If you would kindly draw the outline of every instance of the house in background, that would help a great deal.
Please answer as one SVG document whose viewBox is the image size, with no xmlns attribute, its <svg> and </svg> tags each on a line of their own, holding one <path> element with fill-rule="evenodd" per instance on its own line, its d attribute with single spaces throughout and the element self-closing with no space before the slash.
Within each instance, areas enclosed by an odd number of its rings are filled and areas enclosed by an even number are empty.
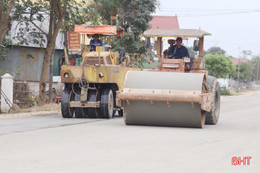
<svg viewBox="0 0 260 173">
<path fill-rule="evenodd" d="M 151 25 L 152 29 L 179 29 L 179 24 L 177 16 L 153 16 L 153 19 L 148 23 Z"/>
<path fill-rule="evenodd" d="M 232 89 L 234 89 L 238 85 L 236 81 L 232 79 L 226 78 L 219 78 L 218 80 L 220 87 L 231 90 Z M 237 65 L 242 63 L 246 63 L 247 61 L 247 59 L 243 58 L 232 58 L 231 60 L 233 65 Z"/>
<path fill-rule="evenodd" d="M 33 35 L 42 33 L 38 30 L 32 24 L 30 27 L 30 31 L 25 30 L 25 25 L 16 21 L 12 22 L 12 26 L 10 31 L 8 37 L 10 37 L 12 41 L 12 45 L 9 45 L 9 50 L 7 56 L 4 60 L 0 60 L 0 70 L 2 73 L 7 72 L 13 76 L 16 81 L 26 81 L 28 84 L 31 92 L 38 92 L 39 88 L 39 84 L 41 73 L 42 65 L 44 54 L 44 50 L 46 47 L 46 42 L 43 42 L 43 45 L 35 44 Z M 59 76 L 59 64 L 58 66 L 59 59 L 64 53 L 63 49 L 64 35 L 63 33 L 59 33 L 56 40 L 55 51 L 53 62 L 53 76 Z M 21 31 L 19 30 L 23 30 L 23 35 L 28 40 L 27 44 L 18 44 L 19 40 L 15 36 Z M 47 32 L 48 30 L 48 20 L 43 21 L 42 23 L 38 22 L 37 25 L 43 30 Z M 46 38 L 44 34 L 42 36 Z"/>
<path fill-rule="evenodd" d="M 245 63 L 248 61 L 246 59 L 242 58 L 232 58 L 231 60 L 233 65 L 238 65 L 240 63 Z"/>
</svg>

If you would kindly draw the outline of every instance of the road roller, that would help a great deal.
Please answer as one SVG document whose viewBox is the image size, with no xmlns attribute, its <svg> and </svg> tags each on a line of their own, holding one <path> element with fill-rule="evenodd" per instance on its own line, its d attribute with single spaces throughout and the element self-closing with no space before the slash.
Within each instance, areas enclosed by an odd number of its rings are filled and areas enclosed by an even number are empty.
<svg viewBox="0 0 260 173">
<path fill-rule="evenodd" d="M 66 64 L 61 67 L 61 81 L 65 86 L 62 94 L 61 109 L 63 118 L 112 118 L 115 114 L 117 110 L 122 117 L 122 107 L 116 105 L 116 91 L 122 90 L 126 73 L 131 70 L 134 71 L 140 71 L 141 69 L 130 64 L 127 65 L 119 64 L 116 52 L 111 52 L 111 50 L 105 49 L 101 46 L 97 46 L 95 51 L 91 51 L 83 49 L 81 52 L 82 56 L 82 63 L 78 66 L 73 66 L 69 63 L 68 56 L 65 50 Z M 84 36 L 80 39 L 84 41 L 85 35 L 92 36 L 95 34 L 99 34 L 101 36 L 119 36 L 123 35 L 123 30 L 114 26 L 106 25 L 98 26 L 76 25 L 74 32 Z M 85 46 L 85 41 L 82 42 Z"/>
<path fill-rule="evenodd" d="M 125 77 L 124 88 L 117 92 L 117 105 L 123 107 L 124 115 L 124 120 L 126 125 L 138 125 L 161 126 L 186 127 L 203 128 L 205 124 L 210 124 L 214 125 L 218 122 L 220 111 L 220 90 L 219 85 L 215 77 L 209 76 L 207 71 L 205 69 L 205 61 L 203 61 L 203 48 L 204 36 L 211 35 L 210 33 L 197 29 L 150 29 L 144 33 L 144 37 L 157 37 L 157 55 L 159 59 L 158 69 L 156 69 L 145 71 L 128 71 Z M 178 37 L 187 38 L 191 37 L 195 38 L 193 50 L 199 51 L 199 55 L 196 57 L 185 57 L 182 59 L 167 59 L 161 57 L 162 49 L 161 43 L 163 37 Z"/>
</svg>

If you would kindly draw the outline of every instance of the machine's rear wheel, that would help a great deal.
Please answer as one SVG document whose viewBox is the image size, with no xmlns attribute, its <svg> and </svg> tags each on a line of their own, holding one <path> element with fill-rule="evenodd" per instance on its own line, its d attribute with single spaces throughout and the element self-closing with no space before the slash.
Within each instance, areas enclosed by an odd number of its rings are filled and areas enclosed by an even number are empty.
<svg viewBox="0 0 260 173">
<path fill-rule="evenodd" d="M 100 112 L 98 108 L 84 108 L 83 111 L 83 113 L 86 117 L 91 118 L 100 118 Z M 99 94 L 97 90 L 88 90 L 88 96 L 87 101 L 90 102 L 97 102 L 98 100 L 98 94 Z"/>
<path fill-rule="evenodd" d="M 206 113 L 206 124 L 210 124 L 213 125 L 217 124 L 219 118 L 220 110 L 220 88 L 218 82 L 216 78 L 211 76 L 208 76 L 208 84 L 210 88 L 210 92 L 213 93 L 213 106 L 211 111 Z"/>
<path fill-rule="evenodd" d="M 74 108 L 71 108 L 70 105 L 70 101 L 74 101 L 75 99 L 75 95 L 73 91 L 72 92 L 71 88 L 66 87 L 63 91 L 62 95 L 61 108 L 63 118 L 73 118 L 74 110 Z"/>
<path fill-rule="evenodd" d="M 124 113 L 123 109 L 119 109 L 121 110 L 118 110 L 119 117 L 123 117 Z"/>
<path fill-rule="evenodd" d="M 83 113 L 83 109 L 81 108 L 75 108 L 75 117 L 78 118 L 86 118 L 87 116 Z M 77 88 L 75 92 L 76 92 L 75 99 L 75 101 L 80 101 L 81 97 L 81 89 L 79 88 Z"/>
<path fill-rule="evenodd" d="M 101 117 L 104 118 L 112 118 L 114 114 L 114 100 L 113 91 L 110 89 L 103 89 L 101 92 L 101 107 L 100 105 Z"/>
</svg>

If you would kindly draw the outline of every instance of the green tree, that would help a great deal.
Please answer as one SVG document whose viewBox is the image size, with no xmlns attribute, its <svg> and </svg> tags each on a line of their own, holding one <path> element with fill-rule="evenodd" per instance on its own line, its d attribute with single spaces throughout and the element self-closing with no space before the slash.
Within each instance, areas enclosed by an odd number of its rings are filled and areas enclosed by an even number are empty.
<svg viewBox="0 0 260 173">
<path fill-rule="evenodd" d="M 17 0 L 0 0 L 0 32 L 0 44 L 1 46 L 6 34 L 10 29 L 10 24 L 13 18 L 12 11 L 14 9 L 15 5 L 16 2 L 20 2 Z"/>
<path fill-rule="evenodd" d="M 212 47 L 208 49 L 205 53 L 205 55 L 208 54 L 216 55 L 215 54 L 225 55 L 226 51 L 225 53 L 225 50 L 224 50 L 219 47 Z"/>
<path fill-rule="evenodd" d="M 247 62 L 245 63 L 239 63 L 239 81 L 243 82 L 248 81 L 246 82 L 252 81 L 254 77 L 253 72 L 253 67 L 251 63 Z M 235 66 L 235 71 L 233 71 L 232 76 L 233 79 L 238 80 L 238 65 Z"/>
<path fill-rule="evenodd" d="M 116 50 L 127 51 L 125 52 L 132 53 L 144 53 L 146 52 L 145 47 L 145 42 L 141 40 L 141 35 L 150 27 L 149 22 L 152 18 L 151 13 L 155 12 L 156 6 L 156 1 L 154 0 L 131 0 L 129 4 L 129 0 L 124 0 L 120 2 L 119 11 L 119 25 L 123 27 L 128 31 L 122 39 L 118 39 L 114 42 L 114 46 Z"/>
<path fill-rule="evenodd" d="M 5 60 L 5 59 L 7 56 L 7 54 L 9 50 L 8 46 L 11 45 L 11 41 L 12 42 L 10 38 L 5 38 L 2 43 L 0 47 L 0 62 L 1 60 Z"/>
<path fill-rule="evenodd" d="M 11 39 L 10 38 L 6 38 L 6 36 L 11 28 L 11 22 L 14 18 L 14 16 L 12 13 L 12 12 L 14 9 L 17 2 L 18 4 L 19 0 L 0 0 L 0 38 L 0 60 L 4 60 L 6 58 L 8 50 L 9 50 L 8 47 L 11 43 Z"/>
<path fill-rule="evenodd" d="M 72 26 L 75 22 L 79 22 L 79 18 L 82 16 L 79 9 L 85 7 L 82 5 L 84 2 L 79 3 L 75 0 L 39 0 L 35 1 L 27 0 L 21 0 L 21 3 L 16 6 L 15 14 L 19 23 L 22 23 L 25 27 L 20 28 L 17 36 L 18 40 L 20 38 L 22 44 L 28 44 L 28 40 L 33 40 L 33 43 L 43 46 L 45 41 L 47 42 L 46 49 L 45 48 L 41 73 L 40 82 L 38 102 L 39 105 L 44 105 L 45 101 L 46 82 L 48 73 L 49 66 L 55 49 L 56 38 L 59 32 L 64 31 Z M 48 25 L 48 29 L 47 31 L 40 27 L 39 23 L 43 23 L 47 20 Z M 24 34 L 29 32 L 29 35 Z"/>
<path fill-rule="evenodd" d="M 248 58 L 252 56 L 252 51 L 248 50 L 243 50 L 242 52 L 243 58 Z"/>
<path fill-rule="evenodd" d="M 260 56 L 256 56 L 250 60 L 251 65 L 252 63 L 253 68 L 253 72 L 255 80 L 260 80 Z"/>
<path fill-rule="evenodd" d="M 218 54 L 212 55 L 214 54 L 209 54 L 205 56 L 206 69 L 209 71 L 209 74 L 218 78 L 224 78 L 230 75 L 231 75 L 234 70 L 234 68 L 232 64 L 231 59 L 230 57 L 227 57 L 223 55 Z"/>
<path fill-rule="evenodd" d="M 94 0 L 94 5 L 102 18 L 103 24 L 110 24 L 110 16 L 118 16 L 118 25 L 122 27 L 127 31 L 122 38 L 114 38 L 112 47 L 113 45 L 114 50 L 119 51 L 124 51 L 130 53 L 145 53 L 145 42 L 141 40 L 141 36 L 149 27 L 149 22 L 152 18 L 151 13 L 155 12 L 156 6 L 156 0 L 130 0 L 132 1 L 126 0 L 113 0 L 109 1 L 105 0 Z"/>
<path fill-rule="evenodd" d="M 116 16 L 118 13 L 118 8 L 120 4 L 121 1 L 119 0 L 93 0 L 94 4 L 93 2 L 90 6 L 91 9 L 95 9 L 97 12 L 97 13 L 101 19 L 102 24 L 110 25 L 111 23 L 111 16 Z"/>
</svg>

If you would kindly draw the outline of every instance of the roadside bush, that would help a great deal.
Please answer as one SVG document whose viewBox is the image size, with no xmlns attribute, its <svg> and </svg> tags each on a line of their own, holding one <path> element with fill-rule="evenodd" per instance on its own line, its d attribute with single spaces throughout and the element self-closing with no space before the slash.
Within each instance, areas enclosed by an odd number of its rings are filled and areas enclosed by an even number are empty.
<svg viewBox="0 0 260 173">
<path fill-rule="evenodd" d="M 232 64 L 231 57 L 227 57 L 224 55 L 217 54 L 213 55 L 211 54 L 209 54 L 205 56 L 206 69 L 208 70 L 209 74 L 217 78 L 225 78 L 230 75 L 231 75 L 234 70 L 234 68 Z"/>
<path fill-rule="evenodd" d="M 220 90 L 220 95 L 223 95 L 228 96 L 232 95 L 230 91 L 222 88 Z"/>
</svg>

